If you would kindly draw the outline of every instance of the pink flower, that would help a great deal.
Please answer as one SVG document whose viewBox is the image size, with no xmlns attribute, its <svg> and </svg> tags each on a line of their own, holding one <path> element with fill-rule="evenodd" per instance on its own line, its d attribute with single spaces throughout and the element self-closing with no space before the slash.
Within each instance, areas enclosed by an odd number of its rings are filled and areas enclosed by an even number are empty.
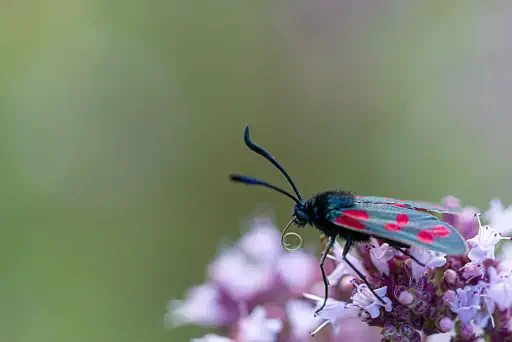
<svg viewBox="0 0 512 342">
<path fill-rule="evenodd" d="M 285 308 L 289 323 L 290 324 L 292 340 L 295 341 L 308 341 L 310 337 L 310 327 L 313 317 L 314 310 L 314 306 L 307 302 L 302 300 L 292 300 L 287 302 Z"/>
<path fill-rule="evenodd" d="M 385 297 L 387 289 L 386 287 L 379 288 L 374 290 L 377 295 L 386 303 L 384 304 L 372 293 L 366 284 L 361 284 L 357 286 L 356 292 L 351 298 L 354 304 L 360 307 L 366 311 L 373 318 L 377 318 L 380 314 L 380 308 L 383 307 L 389 313 L 392 309 L 392 303 L 389 298 Z"/>
<path fill-rule="evenodd" d="M 480 264 L 475 264 L 471 262 L 464 266 L 459 270 L 463 271 L 462 273 L 462 278 L 466 280 L 470 280 L 474 278 L 479 277 L 484 275 L 484 269 L 482 265 Z"/>
<path fill-rule="evenodd" d="M 288 252 L 282 255 L 276 263 L 276 267 L 280 278 L 284 284 L 290 291 L 298 295 L 307 290 L 312 284 L 312 280 L 314 280 L 319 272 L 318 261 L 311 256 L 301 251 L 297 251 L 290 253 Z"/>
<path fill-rule="evenodd" d="M 218 326 L 225 322 L 225 311 L 219 304 L 219 299 L 220 295 L 216 286 L 210 283 L 208 283 L 191 288 L 188 292 L 186 300 L 174 300 L 170 302 L 168 318 L 172 326 L 179 326 L 185 324 L 197 324 L 207 326 Z"/>
<path fill-rule="evenodd" d="M 359 317 L 360 309 L 355 307 L 349 306 L 344 302 L 328 298 L 328 299 L 324 308 L 314 319 L 312 323 L 314 328 L 310 335 L 315 335 L 328 324 L 332 324 L 335 334 L 339 333 L 341 321 L 347 318 L 354 317 Z M 305 293 L 303 297 L 315 301 L 316 303 L 315 311 L 323 304 L 324 298 Z"/>
<path fill-rule="evenodd" d="M 459 256 L 447 256 L 424 248 L 411 247 L 408 252 L 424 266 L 391 248 L 388 244 L 372 238 L 373 248 L 364 250 L 364 244 L 347 254 L 347 258 L 365 277 L 378 296 L 373 295 L 367 285 L 358 280 L 350 280 L 356 273 L 342 258 L 342 246 L 336 243 L 329 258 L 336 263 L 326 263 L 326 270 L 331 286 L 326 304 L 315 318 L 314 313 L 323 303 L 324 285 L 321 281 L 317 258 L 303 251 L 291 253 L 283 251 L 280 246 L 280 234 L 270 220 L 258 218 L 252 221 L 252 229 L 241 237 L 236 246 L 222 250 L 209 266 L 207 283 L 190 289 L 185 300 L 170 302 L 168 317 L 175 326 L 191 323 L 222 328 L 228 338 L 210 334 L 192 341 L 201 342 L 309 342 L 311 333 L 316 334 L 330 324 L 333 330 L 324 330 L 315 337 L 323 342 L 360 341 L 381 340 L 387 342 L 403 340 L 419 342 L 423 337 L 430 342 L 434 338 L 453 336 L 455 340 L 467 339 L 474 340 L 480 335 L 493 341 L 500 341 L 511 336 L 512 300 L 512 281 L 504 262 L 484 259 L 494 259 L 494 249 L 498 238 L 491 229 L 479 226 L 479 234 L 468 241 L 471 247 L 470 255 Z M 466 217 L 466 209 L 459 217 L 449 213 L 445 218 L 464 226 L 467 234 L 477 225 Z M 458 205 L 455 199 L 450 199 L 452 205 Z M 498 270 L 507 270 L 498 276 Z M 348 299 L 350 288 L 353 295 Z M 388 288 L 392 295 L 388 298 Z"/>
<path fill-rule="evenodd" d="M 334 270 L 328 277 L 329 283 L 331 285 L 337 285 L 342 278 L 349 275 L 356 276 L 355 271 L 342 259 L 343 249 L 336 241 L 332 249 L 334 255 L 335 255 L 334 259 L 339 263 Z M 365 277 L 368 273 L 364 267 L 359 259 L 352 254 L 350 251 L 347 255 L 347 259 L 359 270 L 360 270 Z M 329 255 L 330 259 L 332 257 Z"/>
<path fill-rule="evenodd" d="M 261 217 L 252 219 L 251 229 L 241 237 L 237 245 L 240 250 L 250 259 L 262 264 L 271 265 L 284 253 L 280 243 L 280 232 L 275 228 L 270 219 Z"/>
<path fill-rule="evenodd" d="M 395 256 L 396 250 L 392 248 L 386 242 L 380 245 L 377 239 L 372 238 L 372 247 L 370 250 L 370 256 L 372 261 L 374 265 L 379 271 L 382 274 L 389 276 L 390 270 L 388 262 Z"/>
<path fill-rule="evenodd" d="M 492 284 L 488 292 L 488 295 L 494 302 L 498 307 L 501 312 L 507 309 L 512 307 L 512 278 L 507 275 L 502 275 L 495 284 Z"/>
<path fill-rule="evenodd" d="M 420 262 L 426 266 L 423 266 L 414 261 L 411 261 L 412 272 L 414 280 L 419 280 L 424 274 L 428 266 L 429 267 L 434 268 L 443 266 L 446 262 L 446 254 L 432 251 L 421 247 L 411 246 L 410 251 L 411 255 L 416 258 Z"/>
<path fill-rule="evenodd" d="M 463 289 L 457 289 L 456 293 L 456 297 L 455 301 L 451 303 L 451 311 L 458 314 L 459 319 L 464 323 L 469 323 L 475 316 L 477 312 L 480 308 L 480 290 L 469 286 L 467 286 Z"/>
<path fill-rule="evenodd" d="M 219 257 L 213 261 L 209 267 L 209 274 L 212 280 L 225 290 L 231 298 L 236 300 L 247 299 L 262 291 L 267 290 L 273 286 L 273 271 L 270 265 L 261 264 L 252 262 L 248 259 L 247 255 L 237 249 L 227 249 L 222 252 Z"/>
<path fill-rule="evenodd" d="M 486 259 L 495 259 L 494 253 L 496 244 L 501 240 L 505 239 L 509 240 L 511 238 L 506 238 L 501 236 L 501 234 L 497 232 L 488 225 L 482 227 L 480 220 L 480 214 L 478 213 L 475 215 L 478 219 L 479 227 L 478 234 L 474 237 L 467 241 L 471 249 L 468 256 L 472 262 L 478 264 L 482 263 Z"/>
<path fill-rule="evenodd" d="M 200 338 L 192 339 L 192 342 L 234 342 L 234 341 L 226 337 L 224 337 L 212 334 L 208 334 Z"/>
<path fill-rule="evenodd" d="M 256 307 L 249 316 L 243 318 L 239 324 L 239 335 L 238 337 L 241 342 L 273 342 L 277 340 L 277 334 L 282 330 L 282 322 L 277 319 L 270 319 L 266 317 L 266 313 L 264 307 Z"/>
</svg>

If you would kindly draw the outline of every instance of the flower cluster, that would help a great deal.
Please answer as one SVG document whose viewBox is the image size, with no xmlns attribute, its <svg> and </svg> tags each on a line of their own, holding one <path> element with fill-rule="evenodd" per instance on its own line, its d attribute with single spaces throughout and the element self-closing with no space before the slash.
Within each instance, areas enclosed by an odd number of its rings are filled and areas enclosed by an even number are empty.
<svg viewBox="0 0 512 342">
<path fill-rule="evenodd" d="M 446 206 L 461 210 L 459 214 L 446 214 L 442 219 L 456 228 L 468 240 L 469 254 L 461 256 L 449 256 L 418 247 L 400 251 L 374 238 L 352 249 L 347 256 L 348 260 L 364 275 L 379 298 L 374 295 L 363 281 L 342 258 L 342 245 L 335 243 L 325 264 L 329 282 L 329 297 L 324 308 L 315 317 L 314 313 L 324 302 L 324 288 L 317 258 L 303 251 L 285 252 L 280 246 L 280 233 L 268 218 L 255 218 L 250 229 L 234 246 L 222 250 L 208 268 L 208 281 L 190 290 L 185 300 L 170 302 L 168 319 L 173 325 L 192 324 L 216 328 L 224 337 L 211 334 L 192 341 L 201 342 L 289 342 L 323 341 L 328 342 L 347 341 L 450 341 L 475 341 L 484 336 L 488 342 L 512 340 L 512 258 L 507 250 L 496 261 L 495 250 L 496 244 L 512 231 L 512 207 L 506 209 L 495 199 L 484 216 L 491 225 L 482 226 L 476 208 L 461 208 L 457 199 L 448 196 L 443 202 Z"/>
</svg>

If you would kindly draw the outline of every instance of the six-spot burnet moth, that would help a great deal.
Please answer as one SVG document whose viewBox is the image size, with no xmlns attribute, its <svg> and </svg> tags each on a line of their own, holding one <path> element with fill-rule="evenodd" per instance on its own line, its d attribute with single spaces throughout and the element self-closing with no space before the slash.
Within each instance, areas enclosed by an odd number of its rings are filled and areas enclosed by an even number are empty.
<svg viewBox="0 0 512 342">
<path fill-rule="evenodd" d="M 446 213 L 452 210 L 433 204 L 396 199 L 387 197 L 357 196 L 350 192 L 341 190 L 321 192 L 308 200 L 303 199 L 292 179 L 279 163 L 264 149 L 251 141 L 248 127 L 246 125 L 244 139 L 246 144 L 249 148 L 269 161 L 286 177 L 296 196 L 267 182 L 243 175 L 231 174 L 230 179 L 236 182 L 267 187 L 287 196 L 295 202 L 292 218 L 283 231 L 281 242 L 284 248 L 290 251 L 298 249 L 302 240 L 298 234 L 291 232 L 287 232 L 292 223 L 299 227 L 310 225 L 315 227 L 325 234 L 329 239 L 323 252 L 320 263 L 325 289 L 325 296 L 323 304 L 316 313 L 324 308 L 328 295 L 328 281 L 323 267 L 327 255 L 338 236 L 346 240 L 342 255 L 343 259 L 366 284 L 373 294 L 384 304 L 383 300 L 376 294 L 364 276 L 346 257 L 353 243 L 367 241 L 372 237 L 377 238 L 402 252 L 421 264 L 404 249 L 413 245 L 452 255 L 463 255 L 468 250 L 465 240 L 451 225 L 436 218 L 431 213 Z M 291 235 L 297 237 L 301 240 L 297 248 L 291 248 L 284 240 Z"/>
</svg>

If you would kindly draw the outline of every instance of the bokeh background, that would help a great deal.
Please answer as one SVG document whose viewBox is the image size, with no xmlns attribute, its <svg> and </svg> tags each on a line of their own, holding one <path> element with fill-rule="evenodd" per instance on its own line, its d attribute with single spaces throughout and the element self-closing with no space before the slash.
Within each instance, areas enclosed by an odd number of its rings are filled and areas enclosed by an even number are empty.
<svg viewBox="0 0 512 342">
<path fill-rule="evenodd" d="M 169 330 L 163 326 L 168 300 L 182 297 L 187 288 L 204 280 L 206 266 L 218 247 L 239 236 L 246 217 L 267 209 L 281 226 L 288 221 L 292 204 L 287 198 L 265 190 L 230 184 L 229 172 L 247 173 L 286 187 L 285 179 L 267 162 L 244 147 L 242 136 L 245 123 L 251 124 L 253 140 L 270 150 L 293 176 L 305 198 L 322 190 L 340 188 L 365 194 L 434 201 L 451 194 L 485 211 L 491 198 L 501 198 L 508 205 L 512 199 L 511 119 L 512 59 L 512 3 L 506 1 L 484 2 L 332 0 L 222 1 L 132 1 L 49 0 L 43 1 L 2 1 L 0 5 L 0 189 L 2 219 L 0 245 L 0 340 L 22 342 L 73 341 L 146 342 L 185 341 L 204 332 L 194 327 Z M 314 243 L 319 235 L 311 229 L 304 237 Z"/>
</svg>

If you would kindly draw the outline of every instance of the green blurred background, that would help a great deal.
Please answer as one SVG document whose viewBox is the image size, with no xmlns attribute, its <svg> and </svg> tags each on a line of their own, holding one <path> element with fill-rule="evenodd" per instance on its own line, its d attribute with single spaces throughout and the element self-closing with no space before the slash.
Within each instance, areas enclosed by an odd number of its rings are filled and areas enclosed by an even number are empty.
<svg viewBox="0 0 512 342">
<path fill-rule="evenodd" d="M 265 161 L 247 150 L 242 139 L 244 124 L 251 124 L 253 140 L 269 149 L 289 171 L 305 197 L 326 189 L 341 188 L 365 194 L 435 201 L 450 193 L 485 211 L 490 198 L 500 197 L 507 205 L 512 198 L 509 176 L 512 170 L 509 105 L 512 82 L 511 2 L 453 2 L 309 1 L 303 0 L 202 2 L 49 0 L 43 1 L 3 1 L 0 5 L 0 170 L 2 229 L 0 248 L 0 340 L 21 342 L 72 341 L 185 341 L 204 332 L 196 328 L 164 329 L 164 317 L 168 300 L 182 297 L 187 288 L 204 280 L 206 266 L 224 240 L 238 238 L 243 221 L 265 203 L 280 225 L 288 221 L 292 203 L 276 193 L 229 184 L 229 172 L 248 173 L 285 187 L 284 178 Z M 319 235 L 311 229 L 306 238 L 313 242 Z"/>
</svg>

